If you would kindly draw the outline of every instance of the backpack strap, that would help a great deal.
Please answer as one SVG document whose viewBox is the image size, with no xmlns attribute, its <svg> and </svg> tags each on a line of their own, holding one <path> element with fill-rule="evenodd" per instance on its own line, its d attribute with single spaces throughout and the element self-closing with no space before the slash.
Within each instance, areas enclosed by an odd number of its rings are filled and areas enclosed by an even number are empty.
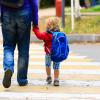
<svg viewBox="0 0 100 100">
<path fill-rule="evenodd" d="M 49 54 L 51 55 L 51 53 L 48 47 L 46 45 L 46 49 L 47 49 Z"/>
</svg>

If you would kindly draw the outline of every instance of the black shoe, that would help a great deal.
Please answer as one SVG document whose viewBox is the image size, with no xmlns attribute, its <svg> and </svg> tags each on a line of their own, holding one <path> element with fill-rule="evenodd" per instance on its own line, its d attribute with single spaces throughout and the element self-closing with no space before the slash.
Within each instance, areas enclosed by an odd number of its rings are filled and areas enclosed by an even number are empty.
<svg viewBox="0 0 100 100">
<path fill-rule="evenodd" d="M 5 72 L 3 80 L 3 85 L 5 88 L 9 88 L 11 84 L 12 71 L 9 69 L 6 71 Z"/>
<path fill-rule="evenodd" d="M 47 77 L 46 81 L 49 85 L 50 83 L 51 85 L 52 79 L 51 77 Z"/>
<path fill-rule="evenodd" d="M 59 86 L 59 80 L 54 80 L 53 86 L 54 85 L 55 86 Z"/>
<path fill-rule="evenodd" d="M 19 83 L 19 86 L 27 86 L 28 84 L 28 80 L 27 82 Z"/>
</svg>

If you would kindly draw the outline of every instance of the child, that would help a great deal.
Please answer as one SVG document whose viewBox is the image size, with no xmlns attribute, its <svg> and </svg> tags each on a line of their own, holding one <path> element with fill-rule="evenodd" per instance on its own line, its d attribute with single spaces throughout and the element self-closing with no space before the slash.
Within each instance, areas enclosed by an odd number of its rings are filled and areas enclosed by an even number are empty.
<svg viewBox="0 0 100 100">
<path fill-rule="evenodd" d="M 47 22 L 46 23 L 46 32 L 40 32 L 38 27 L 36 26 L 33 27 L 33 30 L 37 37 L 39 39 L 44 41 L 44 47 L 46 55 L 45 56 L 45 64 L 46 68 L 47 78 L 46 80 L 49 85 L 52 81 L 51 72 L 51 61 L 52 63 L 51 58 L 51 53 L 49 52 L 51 52 L 52 38 L 52 34 L 51 34 L 47 31 L 60 31 L 59 26 L 59 19 L 56 17 L 51 17 L 53 18 L 48 18 Z M 60 62 L 53 62 L 54 76 L 54 81 L 53 85 L 55 86 L 59 86 L 59 72 Z"/>
</svg>

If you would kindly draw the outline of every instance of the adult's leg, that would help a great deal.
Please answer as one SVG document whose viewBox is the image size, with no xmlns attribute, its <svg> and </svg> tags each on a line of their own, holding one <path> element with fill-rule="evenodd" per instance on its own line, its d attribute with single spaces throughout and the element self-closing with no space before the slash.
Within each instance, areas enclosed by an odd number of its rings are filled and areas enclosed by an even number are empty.
<svg viewBox="0 0 100 100">
<path fill-rule="evenodd" d="M 29 49 L 30 39 L 30 35 L 31 23 L 30 12 L 26 11 L 21 11 L 23 12 L 19 12 L 19 14 L 17 22 L 18 32 L 17 30 L 18 36 L 18 52 L 19 50 L 18 55 L 18 69 L 17 76 L 17 80 L 20 86 L 24 86 L 27 85 L 28 82 L 27 77 L 28 66 L 29 60 Z"/>
<path fill-rule="evenodd" d="M 2 26 L 3 40 L 4 53 L 3 64 L 4 69 L 5 73 L 4 77 L 3 82 L 4 87 L 7 88 L 10 86 L 11 82 L 11 78 L 12 74 L 14 71 L 14 52 L 16 44 L 16 26 L 13 18 L 14 18 L 11 12 L 7 11 L 9 12 L 4 12 L 2 18 L 3 16 L 2 20 L 3 18 L 2 22 Z"/>
</svg>

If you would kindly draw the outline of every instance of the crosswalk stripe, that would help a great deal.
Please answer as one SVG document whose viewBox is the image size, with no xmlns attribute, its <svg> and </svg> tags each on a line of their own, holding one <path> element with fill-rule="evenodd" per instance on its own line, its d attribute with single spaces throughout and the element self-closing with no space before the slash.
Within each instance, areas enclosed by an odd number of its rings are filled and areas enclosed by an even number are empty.
<svg viewBox="0 0 100 100">
<path fill-rule="evenodd" d="M 80 66 L 78 65 L 83 66 L 100 66 L 100 63 L 98 62 L 63 62 L 62 61 L 61 66 Z M 45 66 L 44 62 L 39 62 L 41 61 L 37 62 L 39 61 L 35 62 L 34 61 L 32 62 L 33 61 L 29 62 L 29 65 L 32 66 Z M 0 65 L 3 65 L 3 62 L 0 62 Z M 15 62 L 15 65 L 17 65 L 17 62 Z"/>
<path fill-rule="evenodd" d="M 27 100 L 33 100 L 31 99 L 40 100 L 66 100 L 64 99 L 69 100 L 100 100 L 100 94 L 92 94 L 94 93 L 90 94 L 89 93 L 87 94 L 83 93 L 79 93 L 75 94 L 76 93 L 71 94 L 65 93 L 39 93 L 35 92 L 25 93 L 18 93 L 6 92 L 6 95 L 5 94 L 5 92 L 1 92 L 0 94 L 0 98 L 1 97 L 3 98 L 2 99 L 6 100 L 10 99 L 8 100 L 14 100 L 12 99 L 17 100 L 20 100 L 18 99 L 22 100 L 26 100 L 27 97 Z M 17 98 L 14 99 L 13 97 L 15 97 Z M 4 95 L 6 96 L 4 97 L 2 97 Z M 12 95 L 14 96 L 12 97 L 11 95 Z M 16 97 L 16 94 L 18 96 Z"/>
<path fill-rule="evenodd" d="M 87 81 L 95 81 L 93 82 L 97 81 L 100 81 L 100 75 L 94 74 L 79 74 L 81 75 L 77 74 L 65 74 L 67 75 L 63 74 L 60 74 L 59 79 L 63 81 L 67 80 L 71 80 L 78 81 L 76 80 L 80 81 L 84 81 L 82 82 Z M 42 74 L 30 73 L 28 73 L 28 79 L 31 80 L 35 80 L 33 79 L 38 80 L 46 80 L 46 73 L 44 74 L 40 73 Z M 17 81 L 16 77 L 17 79 L 17 73 L 14 73 L 12 77 L 12 79 L 16 79 L 16 81 Z M 0 80 L 2 80 L 4 75 L 4 73 L 0 74 Z M 53 80 L 54 78 L 54 76 L 52 75 Z"/>
<path fill-rule="evenodd" d="M 60 73 L 63 74 L 93 74 L 100 75 L 100 70 L 81 70 L 83 69 L 79 70 L 75 70 L 71 69 L 73 70 L 60 70 Z M 37 69 L 35 69 L 27 71 L 30 73 L 41 73 L 39 74 L 44 73 L 45 73 L 45 71 L 40 69 L 41 70 Z"/>
<path fill-rule="evenodd" d="M 60 74 L 59 79 L 64 81 L 65 80 L 74 80 L 87 81 L 100 81 L 100 75 L 96 74 L 79 74 L 81 75 L 77 74 L 65 74 L 67 75 L 63 74 Z M 41 79 L 39 80 L 44 79 L 45 80 L 47 76 L 46 77 L 46 72 L 45 74 L 41 73 L 41 74 L 36 73 L 38 74 L 34 73 L 28 73 L 28 79 L 33 80 L 34 79 L 38 79 L 36 80 Z M 17 73 L 14 73 L 12 77 L 12 79 L 16 79 L 17 77 Z M 0 73 L 0 79 L 3 79 L 4 73 Z M 54 76 L 52 75 L 53 80 L 54 78 Z"/>
<path fill-rule="evenodd" d="M 91 74 L 100 75 L 100 70 L 85 70 L 81 69 L 77 70 L 76 69 L 62 70 L 61 68 L 60 73 L 62 74 L 66 74 L 64 75 L 69 74 L 89 74 L 87 75 Z M 30 73 L 43 74 L 45 74 L 45 70 L 39 69 L 30 69 L 29 68 L 28 73 Z M 4 72 L 3 69 L 0 69 L 0 73 L 2 74 Z M 16 69 L 15 72 L 16 73 L 17 73 Z M 53 69 L 52 72 L 53 74 Z"/>
<path fill-rule="evenodd" d="M 74 87 L 74 86 L 77 87 L 77 86 L 80 87 L 100 87 L 100 81 L 98 80 L 99 81 L 91 80 L 93 81 L 87 80 L 89 81 L 85 80 L 60 80 L 60 84 L 61 86 Z M 32 80 L 28 79 L 29 85 L 30 86 L 43 86 L 47 85 L 47 83 L 45 79 L 30 79 Z M 16 85 L 19 83 L 17 83 L 16 79 L 12 79 L 12 85 Z M 2 80 L 0 80 L 0 85 L 2 85 Z"/>
<path fill-rule="evenodd" d="M 70 58 L 75 59 L 87 58 L 87 56 L 72 56 L 74 55 L 70 56 L 69 54 L 68 59 L 72 59 Z M 35 55 L 30 55 L 30 58 L 44 58 L 46 56 L 42 54 L 43 55 L 37 55 L 33 56 Z M 3 58 L 3 56 L 4 55 L 0 54 L 0 58 Z M 17 55 L 13 56 L 16 58 L 19 56 Z"/>
<path fill-rule="evenodd" d="M 74 66 L 78 65 L 83 66 L 89 66 L 87 65 L 92 66 L 100 66 L 100 63 L 98 62 L 65 62 L 63 63 L 62 61 L 61 65 L 64 66 Z M 42 62 L 30 62 L 30 66 L 33 65 L 39 65 L 44 66 L 44 63 Z"/>
</svg>

